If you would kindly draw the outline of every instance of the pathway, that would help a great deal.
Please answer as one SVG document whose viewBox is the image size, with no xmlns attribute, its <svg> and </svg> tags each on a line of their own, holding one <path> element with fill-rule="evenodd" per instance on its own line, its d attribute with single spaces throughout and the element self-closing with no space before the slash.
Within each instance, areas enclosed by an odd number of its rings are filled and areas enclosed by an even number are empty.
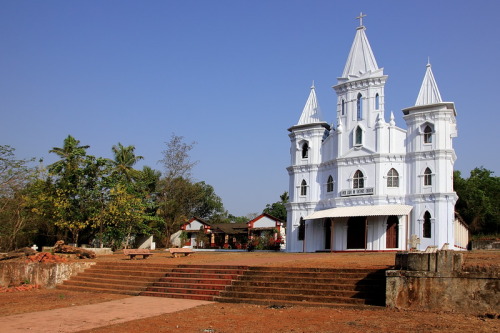
<svg viewBox="0 0 500 333">
<path fill-rule="evenodd" d="M 136 296 L 132 297 L 95 304 L 71 307 L 0 317 L 0 331 L 4 333 L 30 332 L 37 333 L 45 333 L 47 332 L 56 333 L 74 332 L 96 328 L 159 315 L 184 310 L 201 305 L 213 303 L 211 302 L 194 300 Z"/>
</svg>

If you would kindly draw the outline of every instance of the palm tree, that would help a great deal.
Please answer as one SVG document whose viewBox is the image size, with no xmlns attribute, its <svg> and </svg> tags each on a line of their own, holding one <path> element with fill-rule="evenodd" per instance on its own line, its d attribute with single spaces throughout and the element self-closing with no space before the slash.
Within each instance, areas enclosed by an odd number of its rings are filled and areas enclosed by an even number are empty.
<svg viewBox="0 0 500 333">
<path fill-rule="evenodd" d="M 289 199 L 289 195 L 287 191 L 286 191 L 281 195 L 280 196 L 281 202 L 284 204 L 288 203 Z"/>
<path fill-rule="evenodd" d="M 91 171 L 95 158 L 86 154 L 86 151 L 90 146 L 80 146 L 80 142 L 70 135 L 64 141 L 63 148 L 55 147 L 48 152 L 54 153 L 60 157 L 60 160 L 54 163 L 49 166 L 49 172 L 59 177 L 55 183 L 55 191 L 50 194 L 56 204 L 54 204 L 54 224 L 59 227 L 67 230 L 72 233 L 73 242 L 77 244 L 80 231 L 89 226 L 89 217 L 91 209 L 91 200 L 89 200 L 91 190 L 92 176 L 89 172 Z"/>
<path fill-rule="evenodd" d="M 154 193 L 156 190 L 159 181 L 161 176 L 161 172 L 153 169 L 152 168 L 148 166 L 144 166 L 142 171 L 141 174 L 141 178 L 143 185 L 145 189 L 148 193 Z"/>
<path fill-rule="evenodd" d="M 143 159 L 143 156 L 137 156 L 134 152 L 136 148 L 132 145 L 126 147 L 119 143 L 113 146 L 112 149 L 114 156 L 114 160 L 112 160 L 113 168 L 112 175 L 116 175 L 123 178 L 128 182 L 130 182 L 140 176 L 140 172 L 132 168 L 138 161 Z"/>
<path fill-rule="evenodd" d="M 61 175 L 71 175 L 79 168 L 80 164 L 84 159 L 86 155 L 86 150 L 91 146 L 80 146 L 80 141 L 76 139 L 70 135 L 64 140 L 62 149 L 58 147 L 54 147 L 48 152 L 57 154 L 60 158 L 60 160 L 54 163 L 49 166 L 49 171 L 56 174 Z"/>
</svg>

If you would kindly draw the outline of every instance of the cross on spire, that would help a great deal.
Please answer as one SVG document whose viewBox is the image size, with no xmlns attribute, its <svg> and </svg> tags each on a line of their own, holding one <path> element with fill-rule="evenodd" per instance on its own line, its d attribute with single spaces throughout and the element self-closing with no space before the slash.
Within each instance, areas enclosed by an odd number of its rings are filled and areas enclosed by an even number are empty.
<svg viewBox="0 0 500 333">
<path fill-rule="evenodd" d="M 368 15 L 366 15 L 361 12 L 360 11 L 360 15 L 357 17 L 355 18 L 360 20 L 360 27 L 364 26 L 363 25 L 363 18 L 367 16 Z"/>
</svg>

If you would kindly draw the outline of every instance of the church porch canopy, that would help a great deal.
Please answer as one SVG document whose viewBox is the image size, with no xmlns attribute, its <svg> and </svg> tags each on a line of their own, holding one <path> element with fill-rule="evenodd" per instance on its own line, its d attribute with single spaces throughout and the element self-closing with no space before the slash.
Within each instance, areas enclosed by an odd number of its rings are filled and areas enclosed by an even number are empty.
<svg viewBox="0 0 500 333">
<path fill-rule="evenodd" d="M 374 216 L 384 216 L 397 215 L 395 216 L 408 215 L 413 207 L 408 205 L 368 205 L 366 206 L 361 206 L 341 207 L 317 211 L 312 214 L 305 217 L 304 219 L 308 220 L 325 218 L 346 217 Z"/>
</svg>

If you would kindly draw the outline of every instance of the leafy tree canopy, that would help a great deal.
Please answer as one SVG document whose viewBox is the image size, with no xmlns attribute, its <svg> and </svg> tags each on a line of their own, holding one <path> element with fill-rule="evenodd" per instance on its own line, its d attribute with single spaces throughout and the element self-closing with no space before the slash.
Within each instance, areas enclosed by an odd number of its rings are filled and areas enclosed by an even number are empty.
<svg viewBox="0 0 500 333">
<path fill-rule="evenodd" d="M 33 180 L 36 170 L 28 165 L 32 160 L 16 159 L 15 154 L 15 149 L 6 145 L 0 145 L 0 250 L 5 251 L 13 250 L 24 242 L 29 242 L 36 231 L 36 222 L 29 218 L 26 207 L 27 205 L 26 186 Z"/>
<path fill-rule="evenodd" d="M 500 178 L 493 176 L 493 172 L 482 167 L 473 169 L 470 173 L 470 177 L 465 179 L 461 177 L 460 171 L 454 171 L 454 188 L 457 193 L 459 198 L 456 204 L 456 210 L 466 222 L 469 226 L 473 234 L 500 234 L 500 218 L 499 214 L 500 200 Z"/>
<path fill-rule="evenodd" d="M 288 202 L 289 198 L 288 192 L 285 191 L 281 196 L 280 194 L 280 201 L 271 204 L 267 204 L 265 210 L 264 208 L 263 213 L 265 213 L 275 217 L 285 222 L 286 223 L 287 218 L 286 203 Z"/>
</svg>

